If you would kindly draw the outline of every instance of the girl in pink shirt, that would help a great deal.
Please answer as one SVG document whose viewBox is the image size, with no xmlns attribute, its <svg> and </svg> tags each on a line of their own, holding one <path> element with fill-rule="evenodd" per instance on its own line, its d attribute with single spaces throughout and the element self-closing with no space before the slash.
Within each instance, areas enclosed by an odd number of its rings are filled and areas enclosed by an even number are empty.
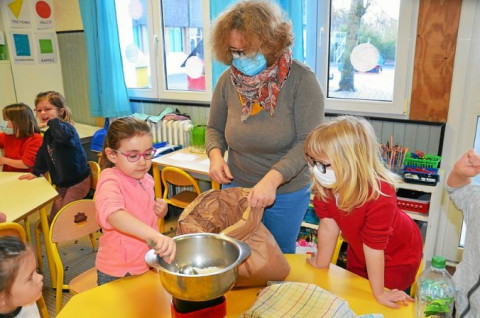
<svg viewBox="0 0 480 318">
<path fill-rule="evenodd" d="M 145 255 L 149 248 L 146 243 L 146 239 L 152 239 L 156 244 L 155 249 L 157 254 L 164 258 L 167 262 L 171 262 L 175 256 L 175 244 L 172 239 L 159 233 L 157 225 L 158 218 L 166 216 L 167 210 L 167 203 L 161 199 L 154 199 L 154 180 L 148 173 L 155 150 L 152 146 L 152 134 L 147 123 L 131 117 L 116 119 L 109 127 L 101 157 L 102 169 L 95 196 L 95 202 L 97 210 L 97 220 L 103 229 L 103 234 L 100 238 L 98 251 L 95 264 L 98 271 L 98 286 L 125 276 L 142 274 L 150 269 L 144 260 Z"/>
<path fill-rule="evenodd" d="M 421 234 L 416 224 L 411 218 L 398 208 L 395 188 L 399 177 L 384 167 L 380 157 L 380 148 L 373 128 L 367 120 L 351 116 L 342 116 L 319 126 L 306 137 L 305 151 L 313 176 L 314 208 L 320 219 L 318 233 L 317 254 L 307 261 L 315 268 L 328 268 L 340 230 L 348 243 L 347 256 L 347 269 L 369 280 L 372 293 L 379 303 L 388 307 L 399 308 L 399 304 L 406 304 L 414 300 L 404 292 L 414 281 L 416 273 L 421 261 L 423 248 Z"/>
</svg>

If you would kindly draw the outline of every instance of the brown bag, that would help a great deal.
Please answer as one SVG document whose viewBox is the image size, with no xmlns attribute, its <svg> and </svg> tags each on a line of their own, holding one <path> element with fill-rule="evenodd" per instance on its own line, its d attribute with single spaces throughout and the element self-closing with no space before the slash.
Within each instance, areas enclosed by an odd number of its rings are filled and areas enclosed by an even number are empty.
<svg viewBox="0 0 480 318">
<path fill-rule="evenodd" d="M 239 267 L 238 279 L 235 286 L 239 287 L 250 286 L 264 286 L 269 281 L 277 281 L 284 280 L 290 272 L 290 266 L 273 236 L 261 221 L 264 210 L 260 208 L 250 208 L 246 200 L 250 189 L 236 187 L 222 190 L 210 190 L 203 193 L 187 206 L 179 217 L 177 235 L 202 232 L 220 233 L 245 242 L 251 247 L 251 254 Z"/>
</svg>

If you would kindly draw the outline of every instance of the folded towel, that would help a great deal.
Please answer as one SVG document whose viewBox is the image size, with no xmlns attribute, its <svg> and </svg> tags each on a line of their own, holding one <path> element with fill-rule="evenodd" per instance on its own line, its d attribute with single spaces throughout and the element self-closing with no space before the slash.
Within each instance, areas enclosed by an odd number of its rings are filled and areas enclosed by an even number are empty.
<svg viewBox="0 0 480 318">
<path fill-rule="evenodd" d="M 358 317 L 350 308 L 347 302 L 332 293 L 312 284 L 292 282 L 282 282 L 284 283 L 274 284 L 263 289 L 260 293 L 256 301 L 250 309 L 243 313 L 242 317 L 274 318 L 281 317 L 289 318 L 292 317 L 300 317 L 305 318 L 312 317 L 334 317 L 349 318 Z M 359 317 L 365 318 L 370 317 L 374 318 L 383 317 L 382 315 L 367 315 Z"/>
</svg>

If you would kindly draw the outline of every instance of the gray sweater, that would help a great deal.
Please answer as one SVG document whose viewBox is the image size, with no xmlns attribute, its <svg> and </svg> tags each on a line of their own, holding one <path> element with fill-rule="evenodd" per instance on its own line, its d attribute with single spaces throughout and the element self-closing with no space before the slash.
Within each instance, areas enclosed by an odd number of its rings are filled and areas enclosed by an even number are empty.
<svg viewBox="0 0 480 318">
<path fill-rule="evenodd" d="M 206 147 L 207 153 L 214 148 L 219 148 L 223 154 L 228 147 L 228 165 L 238 186 L 245 187 L 253 187 L 269 170 L 274 169 L 282 174 L 284 182 L 278 189 L 277 193 L 288 193 L 296 191 L 306 186 L 311 179 L 304 156 L 304 141 L 308 133 L 324 120 L 324 97 L 318 81 L 315 75 L 308 66 L 294 60 L 287 81 L 279 93 L 274 116 L 263 110 L 241 122 L 241 105 L 238 94 L 233 85 L 230 78 L 230 69 L 226 70 L 220 77 L 213 94 L 207 128 Z"/>
<path fill-rule="evenodd" d="M 457 318 L 464 312 L 468 305 L 471 305 L 468 313 L 464 317 L 476 318 L 480 317 L 480 244 L 480 186 L 475 184 L 471 184 L 458 188 L 454 188 L 446 186 L 451 198 L 458 209 L 462 210 L 467 229 L 466 231 L 465 242 L 462 261 L 458 264 L 453 278 L 457 292 L 456 309 L 457 307 Z M 468 300 L 467 295 L 470 291 L 470 296 Z"/>
</svg>

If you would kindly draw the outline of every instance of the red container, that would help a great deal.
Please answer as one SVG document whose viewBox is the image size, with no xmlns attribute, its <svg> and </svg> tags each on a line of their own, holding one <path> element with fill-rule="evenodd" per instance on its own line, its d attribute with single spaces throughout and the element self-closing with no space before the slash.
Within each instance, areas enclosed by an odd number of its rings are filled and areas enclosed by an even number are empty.
<svg viewBox="0 0 480 318">
<path fill-rule="evenodd" d="M 428 214 L 429 206 L 430 202 L 429 201 L 407 198 L 397 197 L 397 204 L 401 210 L 409 211 L 414 212 L 426 214 Z"/>
</svg>

